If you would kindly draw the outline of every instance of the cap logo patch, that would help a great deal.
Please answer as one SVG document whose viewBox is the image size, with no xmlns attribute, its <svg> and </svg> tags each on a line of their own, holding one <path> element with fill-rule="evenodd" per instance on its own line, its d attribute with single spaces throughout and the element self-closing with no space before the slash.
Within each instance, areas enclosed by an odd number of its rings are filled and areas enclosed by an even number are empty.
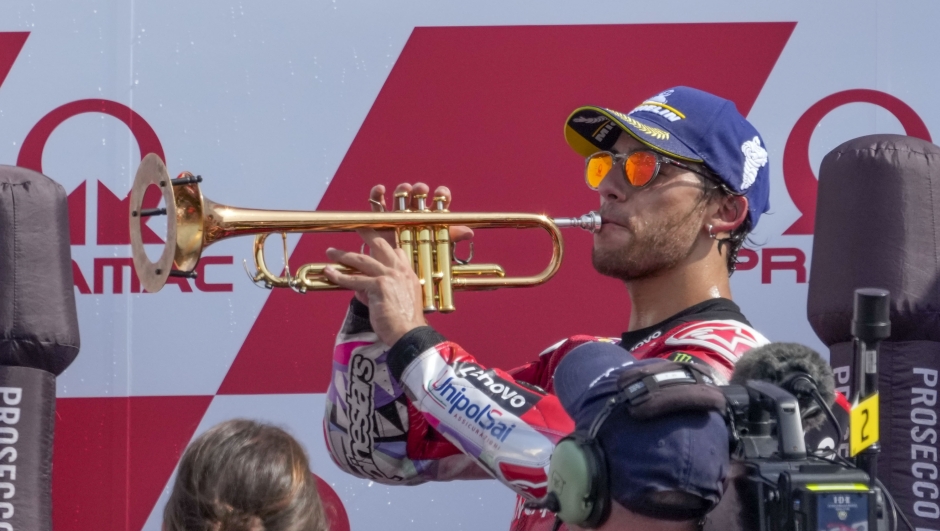
<svg viewBox="0 0 940 531">
<path fill-rule="evenodd" d="M 648 99 L 647 101 L 652 102 L 656 102 L 664 104 L 668 103 L 667 98 L 675 92 L 671 89 L 662 92 Z"/>
<path fill-rule="evenodd" d="M 671 137 L 669 133 L 660 129 L 648 126 L 626 115 L 622 115 L 621 118 L 624 122 L 636 128 L 641 132 L 654 138 L 661 140 L 667 140 Z"/>
<path fill-rule="evenodd" d="M 614 127 L 613 122 L 605 118 L 605 123 L 595 131 L 592 135 L 597 142 L 601 142 Z"/>
<path fill-rule="evenodd" d="M 656 95 L 643 102 L 642 104 L 632 110 L 630 114 L 638 112 L 650 112 L 656 114 L 665 118 L 671 122 L 674 122 L 685 118 L 684 114 L 668 104 L 668 98 L 675 90 L 667 90 Z"/>
<path fill-rule="evenodd" d="M 631 111 L 630 114 L 638 112 L 650 112 L 661 116 L 672 122 L 674 122 L 685 118 L 685 115 L 673 107 L 657 102 L 647 101 L 642 104 Z"/>
<path fill-rule="evenodd" d="M 752 139 L 744 142 L 741 147 L 741 150 L 745 156 L 741 189 L 742 191 L 747 189 L 755 182 L 758 172 L 768 161 L 768 156 L 767 152 L 761 145 L 760 138 L 756 136 Z"/>
<path fill-rule="evenodd" d="M 572 119 L 572 122 L 577 123 L 593 124 L 602 122 L 608 120 L 608 118 L 601 116 L 591 117 L 577 116 Z"/>
</svg>

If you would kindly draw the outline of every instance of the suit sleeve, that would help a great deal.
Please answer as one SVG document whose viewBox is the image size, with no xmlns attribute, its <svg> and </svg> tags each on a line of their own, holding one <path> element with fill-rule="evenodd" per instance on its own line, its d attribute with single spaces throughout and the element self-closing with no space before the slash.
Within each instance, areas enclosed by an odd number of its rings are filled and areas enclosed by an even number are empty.
<svg viewBox="0 0 940 531">
<path fill-rule="evenodd" d="M 411 485 L 437 480 L 488 478 L 487 474 L 445 438 L 431 428 L 406 397 L 398 383 L 391 375 L 388 364 L 388 347 L 380 342 L 370 325 L 367 307 L 353 299 L 334 346 L 331 380 L 327 393 L 324 429 L 327 446 L 333 460 L 343 470 L 354 475 L 387 484 Z"/>
<path fill-rule="evenodd" d="M 422 327 L 409 332 L 388 353 L 388 365 L 393 380 L 399 382 L 421 419 L 489 475 L 501 481 L 521 496 L 531 499 L 543 496 L 546 492 L 548 464 L 555 444 L 574 429 L 574 425 L 555 396 L 538 387 L 524 383 L 503 370 L 485 368 L 472 356 L 455 343 L 446 341 L 430 327 Z M 420 455 L 425 452 L 424 443 L 419 437 L 410 436 L 408 445 L 409 455 Z"/>
<path fill-rule="evenodd" d="M 555 442 L 574 428 L 555 397 L 538 388 L 547 373 L 544 367 L 551 355 L 519 369 L 536 380 L 531 385 L 502 371 L 482 368 L 471 356 L 429 327 L 416 328 L 390 349 L 380 342 L 369 324 L 367 307 L 353 300 L 335 344 L 330 385 L 327 393 L 324 429 L 329 453 L 340 468 L 352 474 L 386 484 L 419 484 L 427 481 L 496 478 L 531 498 L 544 492 L 548 459 Z M 430 373 L 448 374 L 438 385 L 420 383 Z"/>
</svg>

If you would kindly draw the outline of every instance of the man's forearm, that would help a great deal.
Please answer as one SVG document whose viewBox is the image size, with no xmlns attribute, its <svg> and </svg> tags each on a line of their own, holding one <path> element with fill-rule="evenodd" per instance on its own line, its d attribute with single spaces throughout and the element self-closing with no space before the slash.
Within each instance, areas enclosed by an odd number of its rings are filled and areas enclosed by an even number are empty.
<svg viewBox="0 0 940 531">
<path fill-rule="evenodd" d="M 431 426 L 492 475 L 521 495 L 530 499 L 544 496 L 547 480 L 547 469 L 552 451 L 558 440 L 573 431 L 573 424 L 554 396 L 531 386 L 521 384 L 500 369 L 486 369 L 457 345 L 449 342 L 432 343 L 441 336 L 428 327 L 422 327 L 407 334 L 388 352 L 388 363 L 392 378 L 400 383 L 413 404 Z"/>
<path fill-rule="evenodd" d="M 334 347 L 331 380 L 327 396 L 324 423 L 327 446 L 334 461 L 343 469 L 355 475 L 385 483 L 414 484 L 432 480 L 481 477 L 476 464 L 439 435 L 421 418 L 390 374 L 385 345 L 379 341 L 369 322 L 368 308 L 354 299 L 350 306 Z M 419 446 L 408 441 L 420 441 Z"/>
</svg>

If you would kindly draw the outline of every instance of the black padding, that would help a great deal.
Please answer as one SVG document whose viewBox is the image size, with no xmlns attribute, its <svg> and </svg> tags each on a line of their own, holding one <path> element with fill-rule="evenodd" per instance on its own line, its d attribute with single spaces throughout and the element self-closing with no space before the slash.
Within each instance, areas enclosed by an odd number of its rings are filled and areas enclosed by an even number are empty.
<svg viewBox="0 0 940 531">
<path fill-rule="evenodd" d="M 940 390 L 940 342 L 926 341 L 882 342 L 879 359 L 880 431 L 881 452 L 878 463 L 878 475 L 916 528 L 933 529 L 940 514 L 940 500 L 932 497 L 934 493 L 940 491 L 940 476 L 937 471 L 938 418 Z M 851 379 L 839 377 L 850 373 L 852 350 L 850 342 L 833 346 L 832 363 L 837 376 L 837 383 L 849 384 Z"/>
<path fill-rule="evenodd" d="M 64 371 L 78 354 L 80 343 L 72 274 L 68 219 L 67 196 L 63 187 L 42 174 L 27 169 L 0 165 L 0 365 L 32 367 L 57 375 Z"/>
<path fill-rule="evenodd" d="M 916 528 L 935 528 L 940 514 L 940 474 L 937 455 L 940 383 L 940 148 L 923 140 L 895 135 L 876 135 L 850 140 L 825 156 L 820 171 L 819 188 L 808 303 L 808 317 L 818 337 L 828 345 L 837 390 L 851 396 L 853 344 L 851 335 L 855 289 L 868 287 L 886 289 L 890 292 L 891 336 L 882 342 L 878 359 L 881 451 L 878 462 L 878 475 Z"/>
<path fill-rule="evenodd" d="M 898 135 L 871 135 L 848 141 L 826 155 L 820 167 L 815 231 L 807 308 L 809 320 L 818 337 L 827 345 L 850 341 L 854 289 L 866 287 L 885 288 L 891 293 L 891 341 L 940 340 L 940 207 L 940 148 L 924 140 Z"/>
<path fill-rule="evenodd" d="M 715 385 L 709 371 L 697 365 L 673 362 L 663 362 L 643 366 L 623 372 L 617 382 L 618 389 L 627 396 L 624 406 L 633 418 L 642 420 L 660 418 L 673 413 L 716 410 L 724 416 L 727 406 L 725 395 Z M 657 374 L 683 372 L 689 375 L 688 379 L 669 379 L 660 384 L 656 382 Z"/>
<path fill-rule="evenodd" d="M 33 368 L 0 366 L 0 529 L 50 531 L 52 527 L 51 475 L 55 409 L 55 378 L 51 373 Z"/>
</svg>

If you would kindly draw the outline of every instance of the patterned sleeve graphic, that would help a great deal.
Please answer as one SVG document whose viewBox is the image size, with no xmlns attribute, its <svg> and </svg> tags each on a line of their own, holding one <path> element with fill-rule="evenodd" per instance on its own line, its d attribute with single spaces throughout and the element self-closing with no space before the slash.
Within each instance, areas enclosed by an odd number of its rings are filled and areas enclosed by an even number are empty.
<svg viewBox="0 0 940 531">
<path fill-rule="evenodd" d="M 475 463 L 430 428 L 416 412 L 391 376 L 386 361 L 387 349 L 372 331 L 367 318 L 355 314 L 351 309 L 347 315 L 334 348 L 331 383 L 327 393 L 324 427 L 327 445 L 333 460 L 344 470 L 357 476 L 388 484 L 419 484 L 427 481 L 485 477 Z"/>
<path fill-rule="evenodd" d="M 547 469 L 553 446 L 573 429 L 573 424 L 555 397 L 534 385 L 518 381 L 502 370 L 485 368 L 453 342 L 444 342 L 417 355 L 407 366 L 398 382 L 389 369 L 387 347 L 379 342 L 369 325 L 368 319 L 350 310 L 338 337 L 334 351 L 331 386 L 328 390 L 324 423 L 328 448 L 335 462 L 349 473 L 383 483 L 408 485 L 432 481 L 496 478 L 527 499 L 544 496 L 547 483 Z"/>
</svg>

